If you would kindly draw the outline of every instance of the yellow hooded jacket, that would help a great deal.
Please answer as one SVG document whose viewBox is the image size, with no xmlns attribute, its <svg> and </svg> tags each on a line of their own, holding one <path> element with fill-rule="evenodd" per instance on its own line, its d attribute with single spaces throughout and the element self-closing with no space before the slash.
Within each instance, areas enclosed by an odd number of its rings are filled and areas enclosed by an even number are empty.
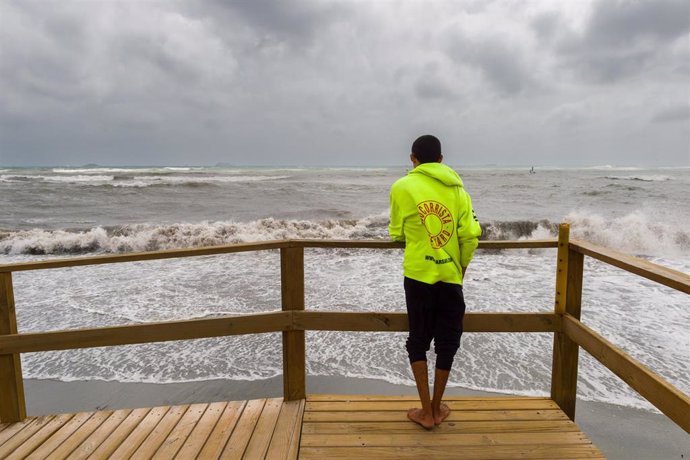
<svg viewBox="0 0 690 460">
<path fill-rule="evenodd" d="M 440 163 L 422 163 L 392 185 L 390 195 L 390 217 L 389 234 L 394 241 L 405 242 L 404 263 L 404 276 L 428 284 L 433 284 L 440 281 L 462 285 L 462 268 L 468 266 L 477 247 L 481 229 L 473 210 L 470 197 L 463 187 L 462 179 L 453 169 Z"/>
</svg>

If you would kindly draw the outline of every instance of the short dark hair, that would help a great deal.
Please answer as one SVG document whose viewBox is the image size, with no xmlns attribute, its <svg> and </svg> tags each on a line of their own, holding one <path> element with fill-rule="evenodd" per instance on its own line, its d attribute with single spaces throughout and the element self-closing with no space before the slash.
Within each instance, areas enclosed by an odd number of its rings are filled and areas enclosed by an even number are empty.
<svg viewBox="0 0 690 460">
<path fill-rule="evenodd" d="M 438 162 L 441 157 L 441 144 L 439 139 L 432 135 L 422 135 L 413 142 L 411 151 L 419 163 L 427 163 Z"/>
</svg>

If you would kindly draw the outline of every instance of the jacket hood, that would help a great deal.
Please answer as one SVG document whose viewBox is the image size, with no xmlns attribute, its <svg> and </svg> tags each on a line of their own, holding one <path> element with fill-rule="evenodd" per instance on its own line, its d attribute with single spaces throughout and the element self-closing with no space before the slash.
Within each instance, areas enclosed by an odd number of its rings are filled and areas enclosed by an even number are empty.
<svg viewBox="0 0 690 460">
<path fill-rule="evenodd" d="M 435 179 L 447 186 L 456 186 L 463 187 L 463 182 L 457 173 L 451 168 L 441 163 L 424 163 L 419 165 L 407 173 L 410 174 L 421 174 Z"/>
</svg>

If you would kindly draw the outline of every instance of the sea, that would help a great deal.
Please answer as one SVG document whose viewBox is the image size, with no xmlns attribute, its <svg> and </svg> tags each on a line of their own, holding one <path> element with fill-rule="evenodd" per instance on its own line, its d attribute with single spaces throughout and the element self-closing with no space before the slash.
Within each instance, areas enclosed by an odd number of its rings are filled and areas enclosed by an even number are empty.
<svg viewBox="0 0 690 460">
<path fill-rule="evenodd" d="M 84 167 L 0 168 L 0 264 L 291 238 L 348 239 L 387 239 L 389 187 L 407 172 L 405 165 L 378 168 L 246 167 L 106 167 L 93 165 Z M 630 254 L 687 273 L 690 269 L 690 167 L 646 168 L 603 166 L 586 168 L 524 167 L 455 167 L 470 194 L 486 240 L 554 238 L 559 222 L 571 223 L 571 236 Z M 13 274 L 19 332 L 38 332 L 268 312 L 280 309 L 280 252 L 272 251 L 20 272 Z M 268 379 L 282 374 L 281 336 L 276 333 L 21 355 L 24 378 L 166 383 L 221 379 L 244 380 Z M 582 321 L 686 393 L 690 393 L 690 296 L 586 257 L 582 306 Z M 306 249 L 305 254 L 306 303 L 308 311 L 405 312 L 401 250 Z M 531 333 L 466 333 L 450 376 L 450 386 L 527 395 L 549 395 L 553 334 Z M 555 249 L 512 250 L 478 250 L 468 270 L 464 288 L 468 312 L 549 312 L 554 309 Z M 307 332 L 307 375 L 358 377 L 414 385 L 404 347 L 405 333 Z M 584 351 L 580 353 L 578 398 L 648 409 L 652 406 Z"/>
</svg>

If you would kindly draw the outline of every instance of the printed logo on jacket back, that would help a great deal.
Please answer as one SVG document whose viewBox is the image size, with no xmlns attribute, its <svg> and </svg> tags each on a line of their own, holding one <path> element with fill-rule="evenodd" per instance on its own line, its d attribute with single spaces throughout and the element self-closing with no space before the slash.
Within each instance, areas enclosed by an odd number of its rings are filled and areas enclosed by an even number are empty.
<svg viewBox="0 0 690 460">
<path fill-rule="evenodd" d="M 441 203 L 429 200 L 417 204 L 418 213 L 421 221 L 428 233 L 431 245 L 434 249 L 438 249 L 446 245 L 453 234 L 455 226 L 452 215 L 448 209 Z"/>
</svg>

